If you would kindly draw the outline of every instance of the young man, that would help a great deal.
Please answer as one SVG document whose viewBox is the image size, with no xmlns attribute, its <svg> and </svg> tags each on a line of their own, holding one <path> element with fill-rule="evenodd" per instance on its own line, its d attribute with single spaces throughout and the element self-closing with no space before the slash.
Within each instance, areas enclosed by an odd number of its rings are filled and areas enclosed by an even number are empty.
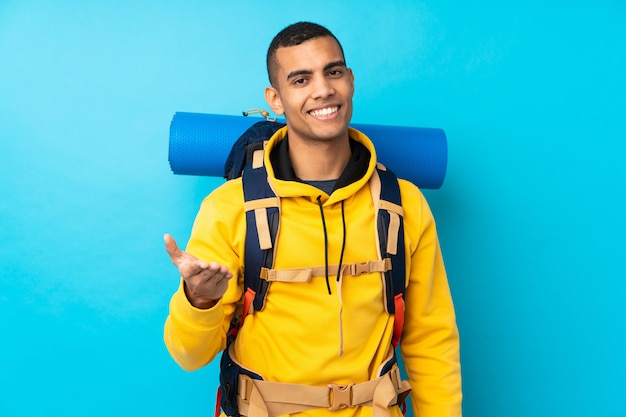
<svg viewBox="0 0 626 417">
<path fill-rule="evenodd" d="M 407 389 L 386 366 L 392 351 L 394 316 L 386 313 L 381 272 L 337 275 L 338 265 L 361 264 L 378 259 L 374 204 L 370 181 L 376 174 L 376 152 L 369 138 L 348 127 L 352 114 L 354 75 L 346 65 L 342 48 L 332 33 L 318 25 L 302 22 L 287 27 L 273 39 L 266 59 L 271 86 L 266 88 L 265 97 L 273 112 L 286 118 L 287 127 L 278 131 L 267 143 L 264 159 L 270 185 L 280 199 L 280 231 L 274 252 L 276 271 L 309 268 L 327 273 L 294 282 L 271 282 L 263 311 L 249 313 L 230 350 L 233 361 L 264 378 L 239 388 L 238 413 L 252 417 L 292 414 L 341 417 L 402 415 L 396 399 Z M 243 297 L 243 266 L 246 226 L 241 177 L 227 182 L 209 195 L 201 205 L 186 252 L 179 249 L 171 235 L 165 235 L 166 250 L 182 276 L 180 289 L 173 295 L 165 327 L 165 342 L 172 356 L 186 370 L 196 370 L 213 360 L 226 346 L 226 334 L 237 304 Z M 404 226 L 406 268 L 405 319 L 400 347 L 409 378 L 415 417 L 461 416 L 461 385 L 458 335 L 455 316 L 432 214 L 421 192 L 409 182 L 400 179 Z M 272 402 L 270 391 L 292 396 L 294 404 L 283 407 Z M 323 398 L 303 407 L 299 398 L 321 393 Z"/>
</svg>

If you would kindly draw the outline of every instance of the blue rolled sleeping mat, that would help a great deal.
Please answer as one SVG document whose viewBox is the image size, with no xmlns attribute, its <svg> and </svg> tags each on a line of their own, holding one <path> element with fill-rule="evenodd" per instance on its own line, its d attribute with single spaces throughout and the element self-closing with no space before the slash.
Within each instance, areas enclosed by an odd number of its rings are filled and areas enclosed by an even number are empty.
<svg viewBox="0 0 626 417">
<path fill-rule="evenodd" d="M 169 150 L 169 162 L 173 173 L 183 175 L 209 176 L 224 177 L 224 165 L 234 143 L 252 124 L 265 119 L 258 117 L 251 117 L 181 112 L 176 112 L 173 117 L 170 127 Z M 375 145 L 378 161 L 393 171 L 397 177 L 407 179 L 423 189 L 439 189 L 443 183 L 447 165 L 447 143 L 444 130 L 436 128 L 406 127 L 355 123 L 350 126 L 360 131 L 369 137 Z"/>
</svg>

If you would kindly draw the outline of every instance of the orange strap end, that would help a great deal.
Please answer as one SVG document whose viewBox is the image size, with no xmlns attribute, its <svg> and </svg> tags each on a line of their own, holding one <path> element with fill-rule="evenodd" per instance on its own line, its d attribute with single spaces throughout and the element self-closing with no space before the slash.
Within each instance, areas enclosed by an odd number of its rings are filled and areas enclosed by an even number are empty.
<svg viewBox="0 0 626 417">
<path fill-rule="evenodd" d="M 251 306 L 253 301 L 256 294 L 256 292 L 250 288 L 249 287 L 244 295 L 243 301 L 244 301 L 241 320 L 242 324 L 249 311 L 250 306 Z"/>
</svg>

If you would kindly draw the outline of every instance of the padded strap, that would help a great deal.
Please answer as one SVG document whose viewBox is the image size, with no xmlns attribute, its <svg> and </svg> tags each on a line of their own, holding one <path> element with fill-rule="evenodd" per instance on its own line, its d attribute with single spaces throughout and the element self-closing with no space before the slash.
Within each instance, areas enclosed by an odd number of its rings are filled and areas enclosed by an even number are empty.
<svg viewBox="0 0 626 417">
<path fill-rule="evenodd" d="M 392 269 L 384 273 L 384 289 L 385 304 L 387 312 L 394 315 L 394 331 L 392 342 L 394 347 L 398 345 L 402 332 L 404 320 L 404 294 L 406 286 L 406 261 L 403 225 L 404 211 L 402 207 L 401 195 L 398 181 L 395 175 L 379 163 L 371 184 L 372 194 L 377 208 L 379 249 L 382 257 L 391 257 Z M 376 199 L 376 195 L 381 196 Z"/>
<path fill-rule="evenodd" d="M 244 208 L 246 215 L 246 235 L 244 265 L 244 288 L 252 288 L 255 294 L 253 305 L 255 311 L 260 311 L 264 308 L 265 298 L 268 288 L 269 282 L 258 278 L 261 268 L 271 268 L 274 260 L 274 244 L 279 226 L 280 208 L 280 201 L 271 188 L 267 179 L 267 173 L 265 168 L 262 164 L 261 167 L 245 169 L 242 175 L 242 180 L 244 196 Z"/>
</svg>

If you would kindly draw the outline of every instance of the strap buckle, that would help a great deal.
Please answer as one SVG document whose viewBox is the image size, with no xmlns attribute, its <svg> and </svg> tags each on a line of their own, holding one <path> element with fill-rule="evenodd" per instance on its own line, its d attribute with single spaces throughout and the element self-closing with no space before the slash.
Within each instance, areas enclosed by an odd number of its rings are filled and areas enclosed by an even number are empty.
<svg viewBox="0 0 626 417">
<path fill-rule="evenodd" d="M 361 263 L 356 263 L 350 264 L 350 275 L 355 276 L 356 276 L 371 272 L 370 263 L 368 262 L 359 262 Z"/>
<path fill-rule="evenodd" d="M 351 383 L 347 385 L 328 384 L 329 392 L 330 396 L 329 399 L 330 406 L 327 410 L 334 411 L 342 409 L 353 406 L 352 401 L 352 388 L 355 383 Z"/>
</svg>

